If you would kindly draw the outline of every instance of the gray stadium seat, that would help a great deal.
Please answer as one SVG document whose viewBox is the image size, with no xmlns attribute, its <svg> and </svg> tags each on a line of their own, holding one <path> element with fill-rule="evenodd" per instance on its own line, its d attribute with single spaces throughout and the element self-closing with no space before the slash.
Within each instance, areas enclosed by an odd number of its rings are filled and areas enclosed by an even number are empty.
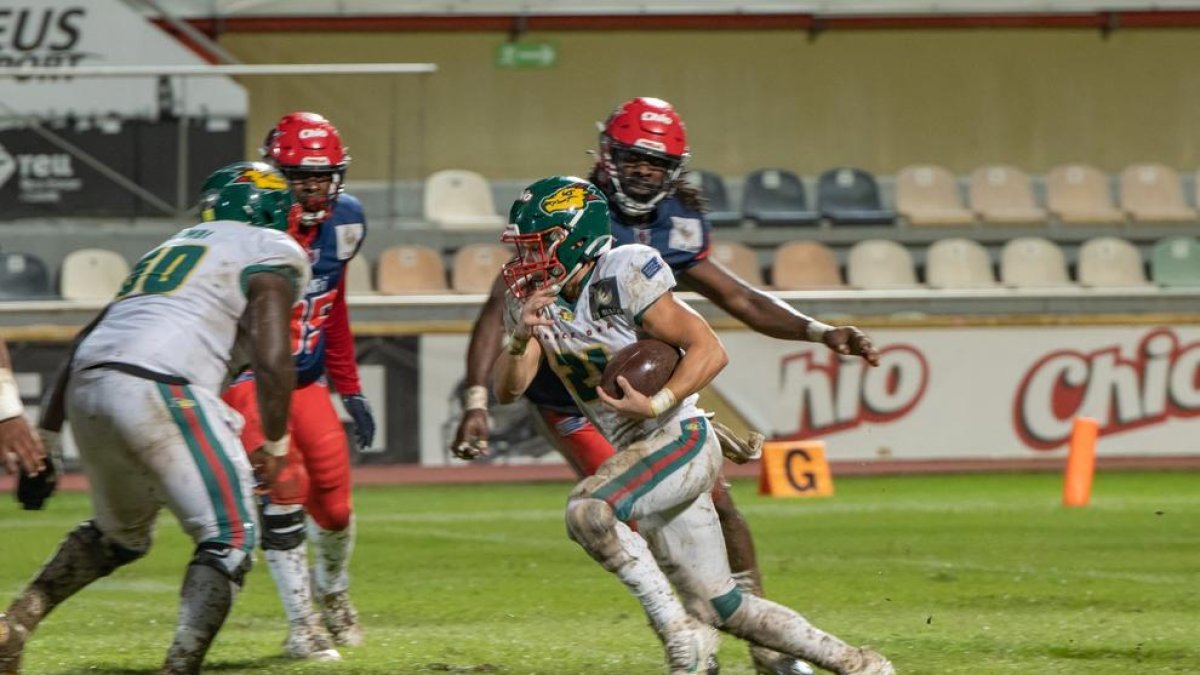
<svg viewBox="0 0 1200 675">
<path fill-rule="evenodd" d="M 48 269 L 46 265 L 41 259 L 29 254 L 0 252 L 0 300 L 14 300 L 39 299 L 53 297 Z"/>
<path fill-rule="evenodd" d="M 816 225 L 819 221 L 819 214 L 809 207 L 804 185 L 796 174 L 784 169 L 760 169 L 748 175 L 744 186 L 743 211 L 746 217 L 754 221 L 760 226 L 791 226 Z"/>
<path fill-rule="evenodd" d="M 740 224 L 743 216 L 732 208 L 725 183 L 719 174 L 709 171 L 697 169 L 691 169 L 684 175 L 688 182 L 700 190 L 706 201 L 708 211 L 706 215 L 709 222 L 715 227 L 735 226 Z"/>
<path fill-rule="evenodd" d="M 817 203 L 821 215 L 829 219 L 836 225 L 889 225 L 894 223 L 896 215 L 894 211 L 884 208 L 877 183 L 871 174 L 861 169 L 844 167 L 831 169 L 822 174 L 818 183 Z"/>
</svg>

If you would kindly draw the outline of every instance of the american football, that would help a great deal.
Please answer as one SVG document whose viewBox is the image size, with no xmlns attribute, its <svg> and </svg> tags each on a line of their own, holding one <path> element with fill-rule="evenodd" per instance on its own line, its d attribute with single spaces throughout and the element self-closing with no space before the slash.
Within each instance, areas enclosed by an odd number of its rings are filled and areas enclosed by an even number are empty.
<svg viewBox="0 0 1200 675">
<path fill-rule="evenodd" d="M 600 387 L 612 398 L 622 398 L 624 394 L 617 382 L 617 376 L 624 376 L 632 387 L 647 396 L 651 396 L 659 391 L 671 377 L 680 358 L 679 351 L 673 346 L 654 338 L 643 338 L 619 351 L 607 365 L 601 377 Z"/>
</svg>

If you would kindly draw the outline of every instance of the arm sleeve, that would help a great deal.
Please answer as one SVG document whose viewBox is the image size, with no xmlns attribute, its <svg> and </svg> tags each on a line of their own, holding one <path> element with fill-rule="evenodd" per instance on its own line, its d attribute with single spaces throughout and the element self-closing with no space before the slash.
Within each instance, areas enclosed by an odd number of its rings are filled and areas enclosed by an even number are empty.
<svg viewBox="0 0 1200 675">
<path fill-rule="evenodd" d="M 361 393 L 361 385 L 357 367 L 354 338 L 351 331 L 347 304 L 345 297 L 346 276 L 343 274 L 337 289 L 337 296 L 332 305 L 329 316 L 324 326 L 326 370 L 337 392 L 344 395 Z"/>
<path fill-rule="evenodd" d="M 636 325 L 640 325 L 643 313 L 659 299 L 675 286 L 675 278 L 670 268 L 656 250 L 643 246 L 632 245 L 617 249 L 622 259 L 617 261 L 616 271 L 622 308 L 628 318 Z"/>
</svg>

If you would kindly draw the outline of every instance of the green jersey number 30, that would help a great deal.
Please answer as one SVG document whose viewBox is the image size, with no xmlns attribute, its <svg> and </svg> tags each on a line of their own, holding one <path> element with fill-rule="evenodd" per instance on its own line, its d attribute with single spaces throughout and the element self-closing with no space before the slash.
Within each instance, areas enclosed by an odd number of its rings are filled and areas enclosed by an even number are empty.
<svg viewBox="0 0 1200 675">
<path fill-rule="evenodd" d="M 192 245 L 182 245 L 157 249 L 142 258 L 135 266 L 117 294 L 117 300 L 134 293 L 161 294 L 173 292 L 184 283 L 208 250 L 206 246 Z"/>
</svg>

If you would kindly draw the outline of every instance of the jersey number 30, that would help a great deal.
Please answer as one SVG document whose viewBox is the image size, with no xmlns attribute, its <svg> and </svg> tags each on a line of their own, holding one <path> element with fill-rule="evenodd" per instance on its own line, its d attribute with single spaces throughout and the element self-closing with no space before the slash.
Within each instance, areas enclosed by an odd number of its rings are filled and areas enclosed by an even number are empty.
<svg viewBox="0 0 1200 675">
<path fill-rule="evenodd" d="M 146 255 L 136 264 L 115 297 L 119 299 L 135 293 L 154 294 L 171 293 L 184 283 L 208 250 L 206 246 L 190 245 L 177 246 L 160 248 Z"/>
</svg>

